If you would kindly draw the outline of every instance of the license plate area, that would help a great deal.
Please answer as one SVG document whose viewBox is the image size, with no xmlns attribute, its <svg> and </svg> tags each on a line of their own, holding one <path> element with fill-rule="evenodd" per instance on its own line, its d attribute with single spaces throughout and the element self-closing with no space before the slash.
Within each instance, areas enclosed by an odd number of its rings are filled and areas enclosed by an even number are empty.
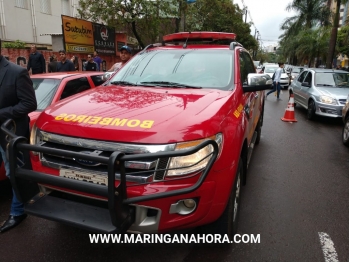
<svg viewBox="0 0 349 262">
<path fill-rule="evenodd" d="M 67 178 L 95 184 L 103 185 L 107 186 L 108 184 L 108 177 L 103 175 L 80 171 L 65 169 L 60 169 L 59 174 L 59 176 Z"/>
</svg>

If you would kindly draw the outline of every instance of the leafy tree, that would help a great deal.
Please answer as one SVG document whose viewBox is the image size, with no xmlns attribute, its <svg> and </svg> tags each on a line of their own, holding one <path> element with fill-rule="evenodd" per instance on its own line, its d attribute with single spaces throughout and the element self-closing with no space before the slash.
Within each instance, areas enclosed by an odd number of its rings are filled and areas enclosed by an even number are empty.
<svg viewBox="0 0 349 262">
<path fill-rule="evenodd" d="M 241 43 L 247 50 L 257 50 L 258 46 L 258 43 L 251 34 L 250 23 L 244 23 L 242 19 L 243 12 L 238 5 L 233 5 L 230 0 L 197 0 L 196 4 L 187 5 L 186 22 L 186 27 L 188 31 L 205 31 L 228 32 L 234 32 L 237 36 L 237 41 Z"/>
<path fill-rule="evenodd" d="M 282 48 L 283 55 L 289 59 L 290 63 L 295 64 L 304 61 L 311 63 L 315 57 L 314 52 L 319 56 L 323 50 L 317 42 L 317 46 L 314 41 L 322 39 L 321 46 L 325 40 L 321 37 L 325 34 L 319 31 L 315 32 L 311 29 L 320 27 L 323 29 L 328 27 L 329 23 L 330 12 L 327 6 L 327 0 L 293 0 L 286 8 L 287 11 L 293 10 L 298 13 L 294 16 L 286 18 L 284 22 L 281 26 L 281 29 L 285 32 L 279 37 Z M 310 49 L 309 46 L 315 47 Z M 308 45 L 306 41 L 310 41 Z"/>
<path fill-rule="evenodd" d="M 166 34 L 180 31 L 182 22 L 187 31 L 212 31 L 233 32 L 237 34 L 237 40 L 248 49 L 256 49 L 258 45 L 257 41 L 250 35 L 250 24 L 243 23 L 242 18 L 242 12 L 237 5 L 233 5 L 230 0 L 197 0 L 195 4 L 186 4 L 186 0 L 102 0 L 98 1 L 92 0 L 79 0 L 80 8 L 78 11 L 82 19 L 98 22 L 102 21 L 109 26 L 132 33 L 142 48 L 150 43 L 159 42 L 162 36 Z"/>
<path fill-rule="evenodd" d="M 340 8 L 341 4 L 346 4 L 348 0 L 336 0 L 336 10 L 333 24 L 331 32 L 330 41 L 329 43 L 328 54 L 326 62 L 326 67 L 328 68 L 332 68 L 332 63 L 334 56 L 335 49 L 337 40 L 337 35 L 339 24 L 339 18 Z"/>
<path fill-rule="evenodd" d="M 286 6 L 286 10 L 289 11 L 293 10 L 298 13 L 294 16 L 286 18 L 282 26 L 281 27 L 282 29 L 286 28 L 287 30 L 285 34 L 287 36 L 297 34 L 298 31 L 304 28 L 310 28 L 320 25 L 324 26 L 328 25 L 329 18 L 330 14 L 330 11 L 327 6 L 327 0 L 294 0 Z"/>
<path fill-rule="evenodd" d="M 128 31 L 130 30 L 138 41 L 141 47 L 145 47 L 144 43 L 146 38 L 149 42 L 155 42 L 159 36 L 169 28 L 173 28 L 173 22 L 170 18 L 176 16 L 178 10 L 172 5 L 178 1 L 176 0 L 170 0 L 166 1 L 156 0 L 151 1 L 145 0 L 102 0 L 98 1 L 92 0 L 79 0 L 80 9 L 78 11 L 81 18 L 95 22 L 99 22 L 102 21 L 108 25 L 123 30 Z"/>
<path fill-rule="evenodd" d="M 338 52 L 339 52 L 348 56 L 349 58 L 349 37 L 348 39 L 349 33 L 349 25 L 344 25 L 346 26 L 342 26 L 338 32 L 337 40 Z"/>
</svg>

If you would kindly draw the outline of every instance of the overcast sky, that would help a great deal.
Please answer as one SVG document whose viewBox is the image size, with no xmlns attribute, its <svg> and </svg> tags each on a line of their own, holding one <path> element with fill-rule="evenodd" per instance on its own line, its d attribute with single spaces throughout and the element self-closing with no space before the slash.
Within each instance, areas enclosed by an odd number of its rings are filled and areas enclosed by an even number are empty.
<svg viewBox="0 0 349 262">
<path fill-rule="evenodd" d="M 282 30 L 280 30 L 280 25 L 282 24 L 286 17 L 290 17 L 296 14 L 294 11 L 290 12 L 286 12 L 286 6 L 293 1 L 289 0 L 234 0 L 233 4 L 238 4 L 240 8 L 244 8 L 243 7 L 242 1 L 248 9 L 250 13 L 252 19 L 255 25 L 261 36 L 262 41 L 262 45 L 265 46 L 276 44 L 278 41 L 278 37 L 282 34 Z M 255 31 L 255 27 L 251 25 L 251 33 L 254 37 Z M 251 21 L 248 13 L 247 18 L 247 22 Z"/>
</svg>

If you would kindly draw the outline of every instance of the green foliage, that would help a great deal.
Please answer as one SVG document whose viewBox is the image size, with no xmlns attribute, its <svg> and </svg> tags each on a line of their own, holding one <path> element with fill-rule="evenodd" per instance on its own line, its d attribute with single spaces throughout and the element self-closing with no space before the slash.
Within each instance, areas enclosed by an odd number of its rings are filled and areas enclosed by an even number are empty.
<svg viewBox="0 0 349 262">
<path fill-rule="evenodd" d="M 286 9 L 296 11 L 296 15 L 286 18 L 280 29 L 285 31 L 280 37 L 280 43 L 281 55 L 292 64 L 298 64 L 307 62 L 311 67 L 315 58 L 322 59 L 327 57 L 330 34 L 329 23 L 331 15 L 327 6 L 327 0 L 293 0 L 288 5 Z"/>
<path fill-rule="evenodd" d="M 16 42 L 4 42 L 2 45 L 2 47 L 7 48 L 11 48 L 24 49 L 26 44 L 24 44 L 26 43 L 19 40 L 14 41 Z"/>
<path fill-rule="evenodd" d="M 258 43 L 251 34 L 250 28 L 251 24 L 244 23 L 242 19 L 243 12 L 237 5 L 233 5 L 230 0 L 197 0 L 196 4 L 189 5 L 187 6 L 186 19 L 186 31 L 205 31 L 228 32 L 234 32 L 237 36 L 236 40 L 242 44 L 248 50 L 252 49 L 256 50 L 258 47 Z"/>
<path fill-rule="evenodd" d="M 237 41 L 244 45 L 246 49 L 257 49 L 258 45 L 257 41 L 251 36 L 250 25 L 242 22 L 242 12 L 237 5 L 233 5 L 231 0 L 198 0 L 193 4 L 188 4 L 183 0 L 131 0 L 127 1 L 123 0 L 102 0 L 98 1 L 92 0 L 79 0 L 80 9 L 78 11 L 81 18 L 96 22 L 104 21 L 108 25 L 114 27 L 119 31 L 132 32 L 133 36 L 137 39 L 140 46 L 144 48 L 148 44 L 156 42 L 160 42 L 163 35 L 185 30 L 188 31 L 210 31 L 233 32 L 237 34 Z"/>
<path fill-rule="evenodd" d="M 338 51 L 339 53 L 347 55 L 349 58 L 349 25 L 344 25 L 346 26 L 342 26 L 338 32 L 337 39 L 337 45 Z"/>
</svg>

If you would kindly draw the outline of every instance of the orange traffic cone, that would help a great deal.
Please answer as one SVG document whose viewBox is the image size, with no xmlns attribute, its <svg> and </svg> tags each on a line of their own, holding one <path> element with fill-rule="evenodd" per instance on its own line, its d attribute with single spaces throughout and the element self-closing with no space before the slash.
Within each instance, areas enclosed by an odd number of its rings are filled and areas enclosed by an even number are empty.
<svg viewBox="0 0 349 262">
<path fill-rule="evenodd" d="M 293 94 L 290 94 L 290 97 L 287 108 L 285 109 L 285 113 L 283 118 L 281 118 L 282 121 L 291 122 L 297 122 L 296 118 L 295 120 L 294 103 L 294 98 Z"/>
</svg>

